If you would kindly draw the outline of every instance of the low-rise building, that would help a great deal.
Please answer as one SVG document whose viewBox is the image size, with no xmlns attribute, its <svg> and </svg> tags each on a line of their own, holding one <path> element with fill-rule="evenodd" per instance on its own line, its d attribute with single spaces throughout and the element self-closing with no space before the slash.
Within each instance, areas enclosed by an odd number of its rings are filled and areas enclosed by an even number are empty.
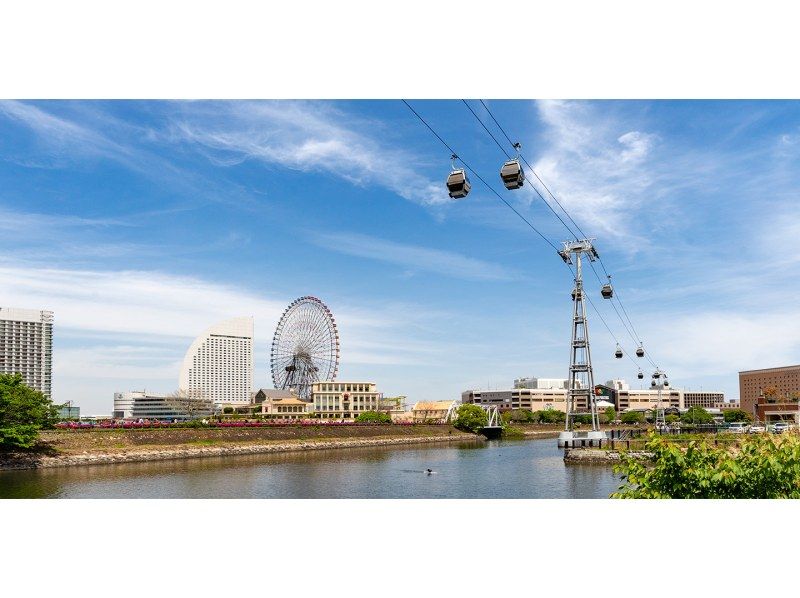
<svg viewBox="0 0 800 598">
<path fill-rule="evenodd" d="M 128 391 L 130 392 L 114 393 L 114 407 L 112 413 L 113 419 L 137 420 L 184 421 L 198 418 L 211 416 L 213 412 L 213 403 L 208 400 L 155 394 L 144 391 Z"/>
<path fill-rule="evenodd" d="M 412 421 L 415 423 L 444 423 L 450 410 L 456 406 L 457 401 L 451 400 L 444 400 L 442 401 L 422 401 L 418 402 L 413 406 L 411 411 L 412 415 Z"/>
<path fill-rule="evenodd" d="M 236 407 L 236 412 L 242 414 L 258 415 L 268 419 L 305 419 L 311 416 L 312 408 L 312 403 L 301 399 L 293 392 L 289 390 L 267 389 L 262 388 L 252 393 L 250 406 L 242 407 Z"/>
<path fill-rule="evenodd" d="M 731 409 L 740 409 L 740 400 L 732 400 L 730 401 L 722 401 L 715 404 L 714 407 L 723 411 Z"/>
<path fill-rule="evenodd" d="M 80 420 L 80 407 L 73 405 L 72 401 L 70 401 L 58 407 L 58 418 L 62 420 Z"/>
<path fill-rule="evenodd" d="M 515 389 L 486 391 L 480 390 L 469 390 L 462 392 L 461 402 L 465 404 L 475 404 L 489 406 L 496 406 L 499 410 L 504 411 L 515 409 L 526 409 L 534 411 L 553 409 L 566 412 L 566 390 L 557 388 L 513 388 Z"/>
<path fill-rule="evenodd" d="M 381 411 L 383 396 L 377 389 L 376 384 L 371 382 L 347 381 L 321 381 L 312 384 L 311 401 L 313 405 L 312 409 L 320 417 L 326 419 L 353 419 L 363 412 L 368 411 Z"/>
</svg>

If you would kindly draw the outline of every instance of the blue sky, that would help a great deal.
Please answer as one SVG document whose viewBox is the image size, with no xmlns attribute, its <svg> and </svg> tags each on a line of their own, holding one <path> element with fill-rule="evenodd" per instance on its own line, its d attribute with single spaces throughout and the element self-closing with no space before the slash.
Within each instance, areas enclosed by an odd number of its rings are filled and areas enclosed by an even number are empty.
<svg viewBox="0 0 800 598">
<path fill-rule="evenodd" d="M 132 389 L 175 390 L 181 360 L 193 337 L 217 320 L 249 314 L 256 318 L 255 386 L 269 386 L 268 347 L 281 310 L 294 298 L 308 294 L 323 298 L 339 321 L 342 344 L 341 378 L 371 379 L 387 394 L 407 394 L 410 400 L 456 398 L 463 389 L 507 386 L 518 376 L 567 377 L 571 309 L 569 273 L 552 250 L 476 180 L 466 200 L 450 201 L 442 184 L 450 166 L 449 154 L 400 101 L 146 102 L 0 102 L 1 305 L 55 310 L 54 399 L 76 401 L 86 413 L 109 413 L 113 392 Z M 800 102 L 674 101 L 489 101 L 491 110 L 584 231 L 593 237 L 648 352 L 678 387 L 724 390 L 729 397 L 738 397 L 738 370 L 800 362 L 798 255 L 793 243 L 799 235 Z M 555 243 L 567 238 L 566 231 L 529 188 L 506 192 L 496 176 L 504 156 L 460 100 L 411 102 L 457 152 Z M 615 343 L 593 312 L 589 312 L 596 382 L 618 376 L 634 382 L 637 369 L 631 361 L 612 358 Z M 627 350 L 635 347 L 591 276 L 587 280 L 597 306 Z M 471 106 L 493 127 L 479 103 Z"/>
</svg>

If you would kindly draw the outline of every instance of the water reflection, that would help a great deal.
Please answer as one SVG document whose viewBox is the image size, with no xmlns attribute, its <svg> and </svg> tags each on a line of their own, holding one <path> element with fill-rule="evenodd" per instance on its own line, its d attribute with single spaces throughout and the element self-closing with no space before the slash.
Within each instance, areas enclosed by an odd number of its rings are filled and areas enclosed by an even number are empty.
<svg viewBox="0 0 800 598">
<path fill-rule="evenodd" d="M 620 483 L 609 467 L 565 465 L 555 440 L 525 441 L 455 442 L 451 444 L 419 445 L 399 447 L 368 447 L 344 450 L 327 450 L 277 454 L 222 457 L 155 462 L 45 469 L 37 471 L 0 472 L 0 498 L 606 498 Z"/>
</svg>

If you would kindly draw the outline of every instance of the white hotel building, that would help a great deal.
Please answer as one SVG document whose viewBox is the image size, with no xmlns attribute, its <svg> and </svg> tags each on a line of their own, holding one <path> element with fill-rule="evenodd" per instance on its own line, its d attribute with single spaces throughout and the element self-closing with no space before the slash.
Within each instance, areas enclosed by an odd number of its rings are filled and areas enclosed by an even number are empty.
<svg viewBox="0 0 800 598">
<path fill-rule="evenodd" d="M 51 398 L 52 374 L 52 352 L 53 312 L 49 311 L 0 307 L 0 373 L 20 373 L 25 384 Z"/>
<path fill-rule="evenodd" d="M 216 407 L 227 405 L 249 405 L 253 382 L 253 343 L 254 323 L 252 317 L 238 317 L 221 322 L 211 327 L 194 340 L 186 353 L 179 377 L 179 386 L 180 390 L 198 394 L 213 401 Z"/>
</svg>

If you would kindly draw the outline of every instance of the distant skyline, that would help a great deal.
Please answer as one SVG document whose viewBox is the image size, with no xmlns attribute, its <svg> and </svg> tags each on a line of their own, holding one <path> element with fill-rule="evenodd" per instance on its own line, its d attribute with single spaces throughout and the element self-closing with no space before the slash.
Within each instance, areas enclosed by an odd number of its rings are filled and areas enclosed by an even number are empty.
<svg viewBox="0 0 800 598">
<path fill-rule="evenodd" d="M 0 103 L 0 226 L 2 233 L 0 306 L 54 311 L 53 399 L 79 403 L 83 413 L 110 413 L 115 390 L 175 391 L 181 363 L 191 341 L 215 322 L 239 316 L 255 317 L 255 387 L 270 387 L 269 346 L 280 313 L 296 296 L 317 295 L 332 309 L 342 333 L 340 379 L 370 380 L 388 395 L 406 394 L 410 401 L 453 399 L 464 389 L 508 386 L 518 377 L 567 378 L 572 280 L 557 255 L 476 180 L 466 200 L 450 201 L 444 185 L 451 156 L 399 101 L 37 101 Z M 548 186 L 596 244 L 645 346 L 676 388 L 722 390 L 728 399 L 738 397 L 738 371 L 800 363 L 800 308 L 791 300 L 800 290 L 793 240 L 799 235 L 800 102 L 789 101 L 489 101 L 488 105 Z M 505 157 L 460 100 L 410 102 L 457 152 L 554 243 L 568 234 L 527 185 L 517 192 L 504 191 L 497 173 Z M 590 331 L 596 383 L 619 377 L 638 387 L 633 363 L 613 358 L 615 341 L 590 309 Z M 627 351 L 636 348 L 588 271 L 586 289 Z M 470 102 L 489 128 L 493 126 L 478 102 Z M 647 378 L 653 367 L 640 359 Z"/>
</svg>

